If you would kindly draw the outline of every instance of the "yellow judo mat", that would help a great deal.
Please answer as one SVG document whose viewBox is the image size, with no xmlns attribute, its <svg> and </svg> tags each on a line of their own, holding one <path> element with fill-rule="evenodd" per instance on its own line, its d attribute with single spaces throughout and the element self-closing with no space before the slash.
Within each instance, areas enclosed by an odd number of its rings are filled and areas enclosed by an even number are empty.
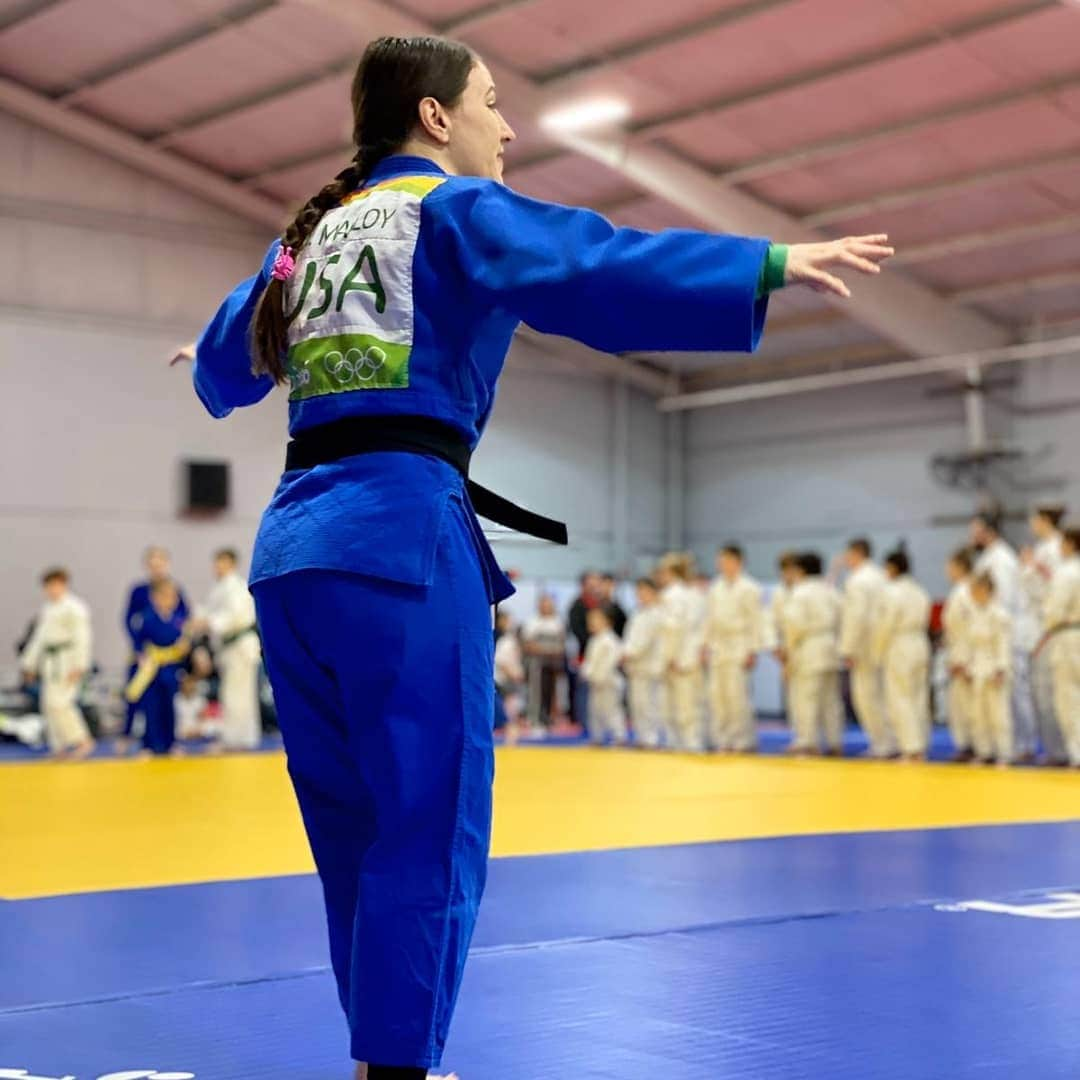
<svg viewBox="0 0 1080 1080">
<path fill-rule="evenodd" d="M 1080 778 L 1067 772 L 778 758 L 719 758 L 589 748 L 502 748 L 498 752 L 493 853 L 499 857 L 794 835 L 1066 820 L 1080 816 Z M 102 760 L 79 764 L 12 763 L 0 766 L 0 801 L 5 824 L 0 830 L 0 898 L 12 900 L 49 895 L 307 873 L 313 866 L 280 752 L 234 756 L 147 760 Z"/>
</svg>

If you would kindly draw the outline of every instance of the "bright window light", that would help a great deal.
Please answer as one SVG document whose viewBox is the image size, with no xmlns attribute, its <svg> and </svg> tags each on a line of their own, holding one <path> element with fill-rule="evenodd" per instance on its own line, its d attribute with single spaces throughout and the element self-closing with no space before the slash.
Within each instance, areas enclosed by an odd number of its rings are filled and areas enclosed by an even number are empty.
<svg viewBox="0 0 1080 1080">
<path fill-rule="evenodd" d="M 540 119 L 541 126 L 548 130 L 570 133 L 575 133 L 614 126 L 626 120 L 630 114 L 630 106 L 626 101 L 614 98 L 598 98 L 578 102 L 551 110 L 543 114 Z"/>
</svg>

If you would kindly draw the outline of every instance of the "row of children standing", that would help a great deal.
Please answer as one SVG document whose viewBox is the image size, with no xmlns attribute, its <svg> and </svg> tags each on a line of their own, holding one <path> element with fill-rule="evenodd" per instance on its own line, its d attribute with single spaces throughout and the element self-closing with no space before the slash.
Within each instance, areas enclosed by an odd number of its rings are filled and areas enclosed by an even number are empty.
<svg viewBox="0 0 1080 1080">
<path fill-rule="evenodd" d="M 654 577 L 637 581 L 637 608 L 628 623 L 621 644 L 602 608 L 589 612 L 591 634 L 580 673 L 588 684 L 588 731 L 594 743 L 610 737 L 619 742 L 626 739 L 619 670 L 627 674 L 630 712 L 637 744 L 647 747 L 668 746 L 693 751 L 705 749 L 748 751 L 756 746 L 757 738 L 748 680 L 758 652 L 767 645 L 767 628 L 760 587 L 742 572 L 742 550 L 730 544 L 718 556 L 719 577 L 714 583 L 696 573 L 691 556 L 671 552 L 660 561 Z"/>
<path fill-rule="evenodd" d="M 930 739 L 931 598 L 912 576 L 909 557 L 901 547 L 876 565 L 868 539 L 850 541 L 842 559 L 847 573 L 842 592 L 825 578 L 819 554 L 790 552 L 779 559 L 781 582 L 764 608 L 761 587 L 744 573 L 742 550 L 727 544 L 718 554 L 719 577 L 710 584 L 695 574 L 691 557 L 673 553 L 661 560 L 654 577 L 637 582 L 638 605 L 621 644 L 602 612 L 590 613 L 592 635 L 582 671 L 590 686 L 589 732 L 594 741 L 627 737 L 621 707 L 620 664 L 628 680 L 630 713 L 639 745 L 746 752 L 757 747 L 749 678 L 761 650 L 773 650 L 782 666 L 794 753 L 841 753 L 845 713 L 841 692 L 841 671 L 849 673 L 852 704 L 874 757 L 925 759 Z M 973 548 L 958 551 L 948 563 L 954 587 L 944 612 L 950 726 L 958 760 L 1030 761 L 1039 738 L 1048 761 L 1080 765 L 1080 567 L 1076 530 L 1058 531 L 1062 509 L 1040 508 L 1031 523 L 1039 544 L 1021 559 L 1002 540 L 996 520 L 979 514 L 972 523 Z"/>
</svg>

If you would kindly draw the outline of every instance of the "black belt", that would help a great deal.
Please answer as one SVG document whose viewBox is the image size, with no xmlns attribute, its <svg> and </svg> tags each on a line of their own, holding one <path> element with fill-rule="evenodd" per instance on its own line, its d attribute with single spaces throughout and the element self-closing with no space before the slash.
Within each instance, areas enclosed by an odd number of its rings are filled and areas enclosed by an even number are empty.
<svg viewBox="0 0 1080 1080">
<path fill-rule="evenodd" d="M 471 451 L 464 439 L 446 424 L 427 417 L 417 416 L 379 416 L 375 417 L 351 417 L 303 430 L 287 446 L 286 471 L 309 468 L 359 454 L 390 451 L 433 455 L 452 465 L 465 480 L 468 496 L 477 514 L 512 530 L 561 545 L 569 543 L 565 523 L 539 515 L 523 508 L 469 479 Z"/>
<path fill-rule="evenodd" d="M 258 632 L 257 624 L 253 624 L 231 633 L 223 635 L 221 641 L 222 648 L 228 647 L 236 642 L 249 633 Z"/>
</svg>

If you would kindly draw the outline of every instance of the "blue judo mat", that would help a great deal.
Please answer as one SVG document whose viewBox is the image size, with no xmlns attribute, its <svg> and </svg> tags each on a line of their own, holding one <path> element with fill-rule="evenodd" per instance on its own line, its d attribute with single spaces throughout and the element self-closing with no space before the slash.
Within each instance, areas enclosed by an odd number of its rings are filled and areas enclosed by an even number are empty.
<svg viewBox="0 0 1080 1080">
<path fill-rule="evenodd" d="M 836 1080 L 1052 1080 L 1080 1077 L 1080 918 L 1034 918 L 1048 899 L 1080 885 L 1080 823 L 806 837 L 496 860 L 446 1060 L 466 1080 L 547 1080 L 551 1077 L 688 1080 L 709 1077 Z M 198 1080 L 349 1080 L 346 1041 L 326 960 L 317 884 L 307 876 L 73 896 L 0 904 L 0 1069 L 84 1080 L 130 1070 L 194 1075 Z M 955 910 L 960 901 L 1004 900 L 1005 911 Z"/>
</svg>

